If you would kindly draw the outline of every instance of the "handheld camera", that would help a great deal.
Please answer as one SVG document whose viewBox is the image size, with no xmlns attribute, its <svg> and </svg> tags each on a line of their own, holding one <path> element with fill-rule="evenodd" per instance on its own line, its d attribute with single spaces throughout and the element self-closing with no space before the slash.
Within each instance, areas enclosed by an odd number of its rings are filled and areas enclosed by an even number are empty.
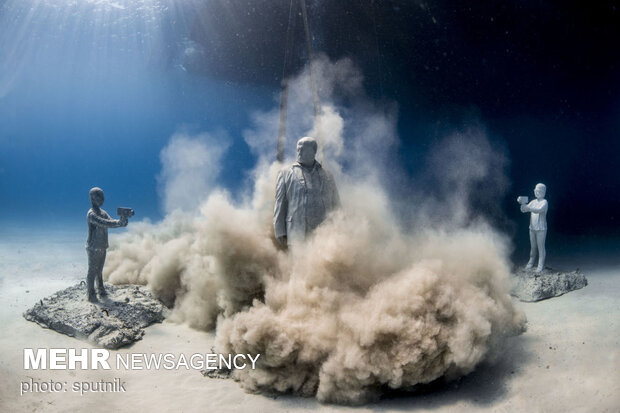
<svg viewBox="0 0 620 413">
<path fill-rule="evenodd" d="M 134 211 L 132 208 L 124 207 L 118 207 L 117 210 L 117 214 L 119 217 L 123 217 L 127 219 L 128 219 L 134 215 Z"/>
</svg>

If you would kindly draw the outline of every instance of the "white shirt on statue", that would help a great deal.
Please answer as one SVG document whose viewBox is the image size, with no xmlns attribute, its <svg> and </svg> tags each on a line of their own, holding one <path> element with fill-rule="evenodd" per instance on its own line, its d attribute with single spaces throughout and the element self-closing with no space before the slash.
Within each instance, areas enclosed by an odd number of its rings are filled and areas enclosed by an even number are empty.
<svg viewBox="0 0 620 413">
<path fill-rule="evenodd" d="M 529 229 L 535 231 L 540 231 L 547 230 L 547 226 L 546 215 L 548 207 L 547 199 L 537 200 L 539 199 L 534 199 L 527 204 L 528 208 L 531 213 Z"/>
</svg>

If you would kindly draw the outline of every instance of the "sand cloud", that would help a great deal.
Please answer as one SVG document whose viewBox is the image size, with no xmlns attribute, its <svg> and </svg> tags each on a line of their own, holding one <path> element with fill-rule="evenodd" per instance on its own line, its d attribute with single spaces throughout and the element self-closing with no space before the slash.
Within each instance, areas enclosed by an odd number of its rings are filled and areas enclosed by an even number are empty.
<svg viewBox="0 0 620 413">
<path fill-rule="evenodd" d="M 253 186 L 242 202 L 233 202 L 229 193 L 215 188 L 215 177 L 202 187 L 194 174 L 203 175 L 202 162 L 175 170 L 176 160 L 183 161 L 188 146 L 193 154 L 207 151 L 197 158 L 210 160 L 209 171 L 217 171 L 218 149 L 187 138 L 173 138 L 162 154 L 163 187 L 204 189 L 205 198 L 194 215 L 173 211 L 160 224 L 133 223 L 126 235 L 116 238 L 110 250 L 104 276 L 113 283 L 145 283 L 173 309 L 171 319 L 199 328 L 216 330 L 216 350 L 225 353 L 261 353 L 256 370 L 237 370 L 232 375 L 248 391 L 289 392 L 333 403 L 358 404 L 373 400 L 389 388 L 406 388 L 440 378 L 455 378 L 468 373 L 500 347 L 504 338 L 523 331 L 525 318 L 512 304 L 509 294 L 509 241 L 485 222 L 483 214 L 471 213 L 477 189 L 485 183 L 486 196 L 500 198 L 507 184 L 503 174 L 507 158 L 490 145 L 483 129 L 455 133 L 440 141 L 429 157 L 429 180 L 437 192 L 402 196 L 421 201 L 407 217 L 394 214 L 394 192 L 389 190 L 392 175 L 399 173 L 393 159 L 399 143 L 396 128 L 397 111 L 394 105 L 380 106 L 366 97 L 362 88 L 362 75 L 349 59 L 332 62 L 323 56 L 316 61 L 322 107 L 320 125 L 324 149 L 322 162 L 335 174 L 344 207 L 330 216 L 301 247 L 288 253 L 276 246 L 271 223 L 276 174 L 281 165 L 273 162 L 277 133 L 277 110 L 253 114 L 254 126 L 243 134 L 258 161 L 253 174 Z M 315 133 L 307 69 L 291 80 L 288 140 L 285 153 L 291 158 L 296 138 Z"/>
<path fill-rule="evenodd" d="M 210 193 L 216 185 L 221 167 L 221 159 L 229 145 L 226 137 L 221 134 L 214 136 L 206 133 L 202 133 L 194 136 L 183 133 L 177 133 L 171 137 L 167 146 L 163 148 L 160 154 L 162 169 L 158 177 L 159 189 L 163 202 L 164 209 L 168 214 L 178 209 L 185 211 L 194 211 Z"/>
</svg>

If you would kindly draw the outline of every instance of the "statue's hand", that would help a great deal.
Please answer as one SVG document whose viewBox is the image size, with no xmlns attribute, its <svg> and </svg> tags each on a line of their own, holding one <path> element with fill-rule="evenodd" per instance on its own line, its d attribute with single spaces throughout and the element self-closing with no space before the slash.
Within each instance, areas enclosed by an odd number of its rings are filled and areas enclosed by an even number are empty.
<svg viewBox="0 0 620 413">
<path fill-rule="evenodd" d="M 521 212 L 528 212 L 529 210 L 528 206 L 524 204 L 522 206 L 521 204 L 520 210 L 521 208 Z"/>
<path fill-rule="evenodd" d="M 277 237 L 277 239 L 281 246 L 286 247 L 287 245 L 287 236 L 280 236 L 282 237 Z"/>
<path fill-rule="evenodd" d="M 121 227 L 126 227 L 128 225 L 128 221 L 127 217 L 123 216 L 119 219 Z"/>
</svg>

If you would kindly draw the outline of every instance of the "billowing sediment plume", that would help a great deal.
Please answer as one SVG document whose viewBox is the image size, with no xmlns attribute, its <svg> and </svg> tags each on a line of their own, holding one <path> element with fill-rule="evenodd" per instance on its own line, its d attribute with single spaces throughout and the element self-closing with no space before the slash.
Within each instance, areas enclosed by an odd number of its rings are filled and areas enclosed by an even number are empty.
<svg viewBox="0 0 620 413">
<path fill-rule="evenodd" d="M 411 206 L 421 211 L 405 222 L 393 213 L 393 196 L 388 194 L 391 147 L 397 143 L 394 112 L 363 103 L 358 111 L 348 111 L 346 121 L 335 99 L 337 79 L 351 79 L 343 92 L 362 96 L 360 75 L 349 62 L 330 62 L 325 58 L 319 60 L 317 73 L 328 73 L 319 89 L 324 93 L 323 127 L 333 126 L 326 140 L 325 162 L 335 174 L 343 205 L 320 226 L 304 244 L 289 252 L 281 250 L 273 238 L 272 219 L 276 174 L 281 165 L 269 163 L 264 147 L 275 143 L 277 123 L 272 112 L 255 115 L 255 130 L 246 132 L 246 140 L 258 157 L 251 194 L 235 203 L 225 191 L 213 188 L 196 215 L 175 211 L 159 224 L 132 224 L 128 233 L 116 239 L 109 254 L 104 276 L 114 283 L 132 282 L 146 284 L 173 309 L 171 319 L 202 329 L 216 329 L 216 351 L 223 353 L 260 353 L 256 369 L 235 370 L 233 376 L 248 391 L 290 392 L 327 402 L 357 404 L 377 398 L 385 389 L 407 388 L 443 377 L 452 379 L 470 372 L 499 348 L 504 338 L 524 330 L 525 316 L 513 307 L 509 294 L 509 242 L 476 214 L 467 214 L 469 189 L 496 179 L 505 164 L 479 129 L 442 141 L 430 160 L 437 165 L 459 164 L 460 174 L 449 182 L 460 198 L 433 216 L 442 204 L 441 193 L 410 197 L 418 202 Z M 307 72 L 292 81 L 292 120 L 312 131 L 312 107 L 307 114 L 295 100 L 307 83 Z M 485 187 L 500 197 L 504 182 Z M 476 158 L 475 171 L 466 170 L 472 155 Z M 359 120 L 352 129 L 348 126 L 351 118 Z M 353 129 L 359 141 L 347 135 Z M 381 139 L 389 144 L 381 148 Z M 343 156 L 348 148 L 352 156 Z M 357 164 L 347 165 L 354 158 Z"/>
<path fill-rule="evenodd" d="M 321 401 L 358 404 L 373 399 L 387 388 L 401 388 L 429 382 L 444 376 L 454 378 L 472 371 L 506 336 L 519 333 L 523 327 L 524 316 L 513 308 L 508 292 L 509 268 L 507 264 L 505 241 L 484 225 L 447 232 L 427 231 L 411 236 L 398 232 L 397 225 L 389 223 L 389 212 L 374 204 L 374 217 L 368 210 L 335 214 L 304 247 L 292 253 L 291 271 L 280 278 L 271 277 L 267 279 L 264 303 L 257 301 L 248 310 L 222 320 L 217 329 L 217 348 L 226 353 L 261 353 L 257 370 L 237 370 L 235 376 L 245 388 L 254 391 L 273 390 L 317 397 Z M 373 203 L 377 192 L 368 188 L 363 201 Z"/>
<path fill-rule="evenodd" d="M 180 132 L 171 136 L 169 144 L 160 152 L 160 158 L 162 165 L 162 170 L 158 177 L 159 187 L 158 189 L 162 199 L 165 212 L 170 213 L 176 210 L 193 212 L 197 209 L 215 186 L 221 167 L 221 159 L 228 147 L 228 143 L 222 133 L 214 135 L 203 133 L 194 136 Z"/>
</svg>

